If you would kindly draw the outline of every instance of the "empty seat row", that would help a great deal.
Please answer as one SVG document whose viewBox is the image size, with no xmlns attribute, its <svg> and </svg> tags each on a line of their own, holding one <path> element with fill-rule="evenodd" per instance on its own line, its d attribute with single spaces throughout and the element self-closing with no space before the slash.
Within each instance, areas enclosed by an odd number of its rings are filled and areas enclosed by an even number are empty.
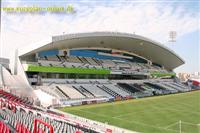
<svg viewBox="0 0 200 133">
<path fill-rule="evenodd" d="M 1 93 L 1 98 L 0 119 L 0 133 L 8 133 L 15 132 L 32 133 L 37 127 L 37 130 L 38 128 L 40 133 L 52 133 L 50 129 L 50 128 L 46 126 L 48 125 L 53 128 L 54 133 L 77 133 L 75 132 L 84 133 L 96 133 L 96 131 L 94 131 L 88 128 L 82 127 L 78 124 L 74 123 L 69 120 L 66 121 L 64 118 L 64 114 L 63 116 L 59 115 L 52 115 L 51 113 L 45 112 L 37 107 L 33 107 L 30 103 L 29 105 L 31 108 L 28 107 L 23 105 L 23 103 L 13 104 L 16 102 L 12 101 L 9 100 L 14 100 L 9 98 L 9 96 L 13 96 L 14 97 L 15 96 L 11 94 L 2 90 L 5 93 Z M 35 122 L 37 119 L 39 122 L 36 127 Z M 18 100 L 23 101 L 23 99 L 19 98 L 18 99 Z"/>
<path fill-rule="evenodd" d="M 62 120 L 59 120 L 53 119 L 47 116 L 35 115 L 30 113 L 26 113 L 25 111 L 16 110 L 18 111 L 14 112 L 6 108 L 0 110 L 0 114 L 3 118 L 3 119 L 7 121 L 8 123 L 9 124 L 16 129 L 17 129 L 17 124 L 19 123 L 27 128 L 29 132 L 33 132 L 34 130 L 34 121 L 35 119 L 39 119 L 48 124 L 52 126 L 54 131 L 54 133 L 74 133 L 79 130 L 83 132 L 88 132 L 89 130 L 82 128 L 79 127 L 70 123 L 66 122 Z M 42 129 L 46 133 L 50 132 L 49 128 L 46 127 L 46 126 L 39 124 L 38 123 L 38 128 Z"/>
</svg>

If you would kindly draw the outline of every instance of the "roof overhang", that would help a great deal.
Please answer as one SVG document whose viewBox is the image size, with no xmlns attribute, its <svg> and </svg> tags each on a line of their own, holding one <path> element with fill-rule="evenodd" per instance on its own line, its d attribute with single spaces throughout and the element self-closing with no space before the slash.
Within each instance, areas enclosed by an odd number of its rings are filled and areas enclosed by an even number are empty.
<svg viewBox="0 0 200 133">
<path fill-rule="evenodd" d="M 178 55 L 177 55 L 171 50 L 159 43 L 151 40 L 147 38 L 133 34 L 122 33 L 110 32 L 93 32 L 91 33 L 85 33 L 71 34 L 58 36 L 54 36 L 52 37 L 52 41 L 47 43 L 40 47 L 35 49 L 33 49 L 22 55 L 21 56 L 29 55 L 37 52 L 54 49 L 63 49 L 84 48 L 93 48 L 98 47 L 115 49 L 127 51 L 136 54 L 154 62 L 162 65 L 167 69 L 172 70 L 177 67 L 185 63 L 184 62 Z"/>
</svg>

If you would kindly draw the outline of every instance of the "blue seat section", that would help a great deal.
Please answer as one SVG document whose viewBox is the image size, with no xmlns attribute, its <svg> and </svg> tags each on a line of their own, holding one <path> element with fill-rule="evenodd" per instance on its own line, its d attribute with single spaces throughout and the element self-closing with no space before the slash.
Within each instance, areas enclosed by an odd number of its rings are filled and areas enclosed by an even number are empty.
<svg viewBox="0 0 200 133">
<path fill-rule="evenodd" d="M 98 55 L 98 52 L 93 50 L 70 50 L 70 56 L 75 56 L 90 57 L 100 59 L 104 59 L 117 60 L 121 60 L 128 61 L 124 59 L 123 58 L 110 56 L 102 55 Z"/>
<path fill-rule="evenodd" d="M 40 57 L 49 56 L 54 56 L 59 54 L 59 50 L 49 50 L 47 51 L 43 51 L 38 53 L 39 58 Z"/>
</svg>

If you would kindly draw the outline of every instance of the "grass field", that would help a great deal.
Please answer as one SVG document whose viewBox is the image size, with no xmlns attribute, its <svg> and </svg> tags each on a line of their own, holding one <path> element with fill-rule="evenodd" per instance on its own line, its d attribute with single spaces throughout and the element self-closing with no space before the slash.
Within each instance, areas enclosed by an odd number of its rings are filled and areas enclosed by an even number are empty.
<svg viewBox="0 0 200 133">
<path fill-rule="evenodd" d="M 102 122 L 108 122 L 109 124 L 124 128 L 135 131 L 146 133 L 179 133 L 179 120 L 183 121 L 181 125 L 182 129 L 182 133 L 200 133 L 200 125 L 198 126 L 196 125 L 200 123 L 200 91 L 191 92 L 178 94 L 162 96 L 152 97 L 118 102 L 92 105 L 87 105 L 74 107 L 70 107 L 62 108 L 61 110 L 69 113 L 77 115 L 94 120 Z"/>
</svg>

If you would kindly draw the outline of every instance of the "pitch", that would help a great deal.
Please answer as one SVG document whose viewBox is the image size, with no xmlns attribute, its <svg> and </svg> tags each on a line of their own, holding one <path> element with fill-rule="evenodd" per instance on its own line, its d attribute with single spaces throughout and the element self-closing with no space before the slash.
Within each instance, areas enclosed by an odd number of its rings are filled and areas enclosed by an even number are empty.
<svg viewBox="0 0 200 133">
<path fill-rule="evenodd" d="M 127 101 L 116 102 L 112 103 L 108 103 L 92 105 L 88 105 L 75 107 L 70 107 L 62 108 L 61 110 L 69 113 L 77 115 L 94 120 L 99 121 L 127 129 L 140 132 L 147 133 L 176 133 L 180 132 L 180 124 L 182 133 L 200 133 L 200 91 L 193 91 L 195 92 L 190 92 L 178 94 L 169 95 L 139 99 L 135 99 Z"/>
</svg>

